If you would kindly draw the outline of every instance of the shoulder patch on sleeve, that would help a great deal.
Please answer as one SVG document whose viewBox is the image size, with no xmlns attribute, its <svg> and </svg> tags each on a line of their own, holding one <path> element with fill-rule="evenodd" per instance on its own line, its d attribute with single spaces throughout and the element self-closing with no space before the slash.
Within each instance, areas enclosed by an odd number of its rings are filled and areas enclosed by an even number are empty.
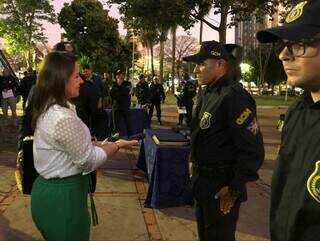
<svg viewBox="0 0 320 241">
<path fill-rule="evenodd" d="M 260 129 L 259 126 L 258 122 L 256 118 L 254 118 L 248 126 L 247 129 L 248 130 L 254 135 L 257 135 L 258 134 Z"/>
<path fill-rule="evenodd" d="M 242 125 L 248 118 L 252 113 L 252 111 L 248 108 L 246 108 L 240 115 L 237 119 L 236 122 L 238 125 Z"/>
</svg>

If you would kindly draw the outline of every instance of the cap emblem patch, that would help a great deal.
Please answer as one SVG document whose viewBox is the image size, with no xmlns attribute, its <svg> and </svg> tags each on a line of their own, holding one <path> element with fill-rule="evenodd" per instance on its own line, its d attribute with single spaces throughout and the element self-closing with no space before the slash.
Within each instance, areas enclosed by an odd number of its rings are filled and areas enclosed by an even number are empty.
<svg viewBox="0 0 320 241">
<path fill-rule="evenodd" d="M 305 2 L 302 2 L 296 5 L 290 12 L 287 16 L 285 20 L 286 23 L 290 23 L 296 20 L 301 17 L 302 13 L 303 15 L 303 9 L 304 7 L 307 3 L 307 1 L 303 1 Z"/>
<path fill-rule="evenodd" d="M 213 50 L 209 53 L 214 56 L 219 57 L 221 56 L 221 53 Z"/>
</svg>

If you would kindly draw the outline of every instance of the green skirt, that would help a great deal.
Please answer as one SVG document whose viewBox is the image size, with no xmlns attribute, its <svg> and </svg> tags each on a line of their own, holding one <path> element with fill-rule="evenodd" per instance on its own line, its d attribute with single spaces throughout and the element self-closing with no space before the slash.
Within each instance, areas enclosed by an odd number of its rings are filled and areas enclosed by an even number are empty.
<svg viewBox="0 0 320 241">
<path fill-rule="evenodd" d="M 34 182 L 31 195 L 31 211 L 33 220 L 36 226 L 39 230 L 46 241 L 88 241 L 90 234 L 90 216 L 89 214 L 87 200 L 89 184 L 89 180 L 87 175 L 78 174 L 78 175 L 62 178 L 45 179 L 40 176 Z"/>
</svg>

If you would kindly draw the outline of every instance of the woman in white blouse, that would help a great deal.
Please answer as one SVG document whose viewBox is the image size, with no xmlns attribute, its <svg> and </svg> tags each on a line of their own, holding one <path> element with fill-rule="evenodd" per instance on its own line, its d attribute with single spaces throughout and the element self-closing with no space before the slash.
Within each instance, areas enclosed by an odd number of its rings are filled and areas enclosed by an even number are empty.
<svg viewBox="0 0 320 241">
<path fill-rule="evenodd" d="M 31 200 L 31 209 L 33 220 L 46 241 L 83 241 L 89 240 L 90 230 L 90 219 L 87 204 L 87 200 L 89 185 L 89 173 L 98 168 L 109 158 L 121 148 L 131 148 L 137 141 L 120 140 L 114 143 L 100 144 L 102 143 L 92 143 L 90 133 L 85 124 L 78 118 L 74 106 L 68 101 L 79 95 L 79 86 L 83 82 L 79 74 L 79 67 L 74 56 L 66 52 L 55 51 L 48 54 L 39 73 L 36 88 L 34 93 L 33 122 L 35 129 L 33 151 L 35 168 L 40 175 L 33 184 Z"/>
</svg>

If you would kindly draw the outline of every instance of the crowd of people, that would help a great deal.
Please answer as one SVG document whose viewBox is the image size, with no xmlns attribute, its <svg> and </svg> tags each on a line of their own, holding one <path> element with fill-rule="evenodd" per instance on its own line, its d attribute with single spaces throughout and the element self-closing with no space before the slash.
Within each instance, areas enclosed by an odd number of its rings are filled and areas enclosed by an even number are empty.
<svg viewBox="0 0 320 241">
<path fill-rule="evenodd" d="M 110 84 L 110 89 L 106 90 L 100 77 L 94 74 L 89 66 L 84 66 L 82 74 L 73 52 L 62 43 L 57 45 L 53 51 L 46 56 L 38 75 L 36 85 L 32 70 L 27 72 L 19 88 L 16 81 L 6 69 L 1 78 L 2 107 L 6 119 L 8 106 L 15 112 L 15 106 L 17 91 L 25 91 L 23 95 L 25 111 L 22 121 L 22 135 L 33 135 L 33 145 L 34 165 L 38 175 L 32 187 L 31 196 L 32 218 L 45 240 L 89 240 L 90 232 L 90 219 L 87 207 L 87 199 L 91 179 L 88 174 L 93 172 L 109 159 L 121 148 L 131 148 L 139 142 L 120 139 L 116 142 L 101 141 L 111 134 L 105 129 L 105 121 L 104 105 L 109 96 L 112 101 L 114 132 L 119 132 L 119 123 L 123 119 L 130 135 L 132 131 L 129 108 L 131 103 L 132 84 L 126 80 L 124 70 L 116 71 L 116 81 Z M 190 143 L 192 168 L 191 187 L 195 205 L 195 211 L 199 241 L 235 241 L 235 234 L 241 204 L 247 200 L 246 184 L 259 178 L 258 171 L 264 160 L 264 150 L 263 139 L 258 120 L 255 101 L 239 82 L 239 65 L 234 46 L 225 45 L 215 41 L 204 41 L 198 53 L 182 58 L 187 62 L 192 62 L 196 64 L 194 72 L 199 82 L 199 91 L 186 74 L 177 95 L 177 103 L 179 107 L 185 107 L 187 124 L 191 129 L 191 139 Z M 290 84 L 303 88 L 306 92 L 288 109 L 282 130 L 281 144 L 272 182 L 271 191 L 270 229 L 271 241 L 317 241 L 320 228 L 320 178 L 319 167 L 320 163 L 319 138 L 320 75 L 318 69 L 320 62 L 320 0 L 311 0 L 298 3 L 288 15 L 283 26 L 259 31 L 257 35 L 258 40 L 265 43 L 274 42 L 281 46 L 279 57 L 282 62 Z M 165 92 L 157 76 L 153 77 L 151 85 L 142 73 L 134 91 L 140 106 L 148 106 L 150 120 L 155 106 L 158 123 L 162 125 L 161 114 L 161 104 L 165 99 Z M 193 109 L 193 98 L 197 93 L 197 101 Z M 179 124 L 183 123 L 183 116 L 179 116 Z"/>
</svg>

